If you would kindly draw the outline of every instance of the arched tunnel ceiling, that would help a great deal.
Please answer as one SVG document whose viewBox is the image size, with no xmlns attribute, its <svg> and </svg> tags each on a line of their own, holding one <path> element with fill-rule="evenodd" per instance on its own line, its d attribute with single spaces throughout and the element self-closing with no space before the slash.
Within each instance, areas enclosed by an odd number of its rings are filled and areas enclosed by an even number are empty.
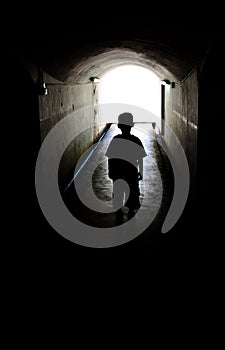
<svg viewBox="0 0 225 350">
<path fill-rule="evenodd" d="M 125 23 L 116 21 L 108 23 L 106 18 L 105 22 L 85 24 L 82 27 L 75 23 L 64 26 L 53 26 L 51 20 L 47 32 L 33 31 L 33 37 L 32 41 L 26 31 L 17 33 L 18 37 L 14 39 L 14 46 L 34 63 L 43 68 L 44 70 L 55 78 L 67 82 L 76 82 L 83 83 L 88 82 L 90 77 L 95 76 L 101 77 L 105 72 L 122 64 L 137 64 L 152 69 L 161 78 L 168 78 L 177 81 L 181 80 L 197 65 L 203 60 L 210 45 L 211 39 L 211 32 L 202 27 L 193 24 L 191 28 L 183 30 L 181 27 L 169 25 L 163 26 L 159 23 L 157 24 L 141 20 L 136 21 L 135 23 L 131 20 Z"/>
<path fill-rule="evenodd" d="M 125 41 L 117 41 L 96 43 L 94 47 L 91 45 L 84 46 L 78 50 L 74 48 L 68 53 L 56 56 L 49 61 L 43 62 L 43 68 L 52 75 L 58 79 L 64 81 L 73 81 L 83 83 L 88 82 L 90 77 L 96 76 L 101 77 L 107 71 L 121 65 L 128 64 L 137 64 L 151 69 L 162 78 L 166 77 L 173 80 L 180 80 L 203 58 L 200 56 L 185 57 L 169 47 L 163 46 L 159 43 L 154 42 L 123 40 Z"/>
<path fill-rule="evenodd" d="M 177 81 L 181 80 L 204 58 L 208 46 L 206 42 L 202 43 L 196 48 L 193 41 L 191 44 L 184 40 L 178 44 L 169 43 L 154 37 L 148 40 L 142 37 L 135 40 L 128 38 L 121 40 L 110 40 L 96 41 L 91 43 L 81 44 L 76 42 L 65 50 L 54 54 L 45 50 L 45 56 L 40 58 L 43 69 L 56 78 L 62 81 L 67 81 L 83 83 L 88 82 L 90 77 L 96 76 L 101 77 L 107 71 L 123 64 L 137 64 L 152 69 L 161 78 L 168 78 Z"/>
</svg>

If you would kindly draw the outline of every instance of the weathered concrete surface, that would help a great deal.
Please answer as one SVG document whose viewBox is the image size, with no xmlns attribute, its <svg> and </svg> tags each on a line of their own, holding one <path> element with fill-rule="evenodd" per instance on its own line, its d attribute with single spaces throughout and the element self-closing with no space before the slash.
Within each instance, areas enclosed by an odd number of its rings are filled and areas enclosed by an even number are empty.
<svg viewBox="0 0 225 350">
<path fill-rule="evenodd" d="M 175 88 L 171 88 L 171 85 L 165 85 L 165 123 L 171 128 L 178 138 L 186 154 L 189 165 L 191 180 L 191 189 L 194 194 L 196 177 L 197 155 L 197 143 L 198 121 L 198 88 L 197 71 L 195 71 L 190 75 L 181 83 L 175 85 Z M 171 148 L 171 142 L 169 133 L 167 133 L 165 128 L 165 140 L 173 155 L 179 152 L 179 148 Z"/>
<path fill-rule="evenodd" d="M 90 106 L 93 106 L 95 101 L 95 94 L 94 87 L 92 83 L 81 85 L 77 85 L 63 84 L 50 76 L 46 73 L 44 73 L 44 78 L 48 91 L 47 95 L 39 96 L 40 124 L 41 136 L 42 142 L 50 130 L 61 120 L 69 116 L 74 115 L 68 127 L 73 129 L 79 137 L 77 137 L 69 144 L 64 153 L 59 170 L 59 180 L 61 184 L 65 184 L 69 179 L 73 170 L 73 166 L 77 161 L 83 152 L 91 145 L 98 135 L 99 131 L 98 127 L 94 127 L 96 111 Z M 64 143 L 66 136 L 67 130 L 62 129 L 60 137 L 60 142 Z M 57 145 L 55 145 L 55 151 L 53 156 L 57 157 Z M 77 111 L 82 109 L 82 113 L 78 116 Z"/>
<path fill-rule="evenodd" d="M 63 118 L 80 109 L 84 107 L 92 105 L 93 92 L 92 89 L 92 84 L 81 85 L 77 85 L 63 84 L 59 81 L 53 78 L 46 73 L 44 73 L 44 80 L 46 84 L 48 90 L 48 94 L 44 96 L 39 96 L 40 116 L 41 132 L 42 140 L 55 124 Z M 93 116 L 89 115 L 84 115 L 83 120 L 76 120 L 76 126 L 77 130 L 81 130 L 84 126 L 88 127 L 92 125 L 93 121 Z"/>
</svg>

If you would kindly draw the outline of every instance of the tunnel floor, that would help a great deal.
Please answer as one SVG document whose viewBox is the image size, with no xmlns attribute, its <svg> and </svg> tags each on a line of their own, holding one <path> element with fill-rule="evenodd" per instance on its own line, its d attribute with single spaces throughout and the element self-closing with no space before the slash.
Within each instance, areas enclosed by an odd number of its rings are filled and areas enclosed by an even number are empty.
<svg viewBox="0 0 225 350">
<path fill-rule="evenodd" d="M 112 210 L 111 202 L 112 196 L 112 181 L 108 176 L 107 158 L 105 153 L 110 142 L 113 137 L 120 132 L 116 124 L 112 124 L 101 141 L 95 145 L 94 150 L 89 157 L 86 163 L 81 162 L 82 166 L 78 168 L 78 175 L 63 195 L 64 201 L 72 214 L 85 224 L 96 227 L 113 227 L 117 225 L 115 212 L 102 212 L 98 210 L 97 201 L 107 209 Z M 157 135 L 151 123 L 136 123 L 130 132 L 141 139 L 147 155 L 144 159 L 144 165 L 143 180 L 139 182 L 141 207 L 135 216 L 137 223 L 140 219 L 138 215 L 140 210 L 142 214 L 142 220 L 149 221 L 147 232 L 156 232 L 160 233 L 161 227 L 171 202 L 173 191 L 173 177 L 168 159 L 159 142 L 157 142 Z M 122 207 L 124 224 L 129 220 L 127 214 L 129 208 Z M 74 184 L 78 185 L 76 191 Z"/>
</svg>

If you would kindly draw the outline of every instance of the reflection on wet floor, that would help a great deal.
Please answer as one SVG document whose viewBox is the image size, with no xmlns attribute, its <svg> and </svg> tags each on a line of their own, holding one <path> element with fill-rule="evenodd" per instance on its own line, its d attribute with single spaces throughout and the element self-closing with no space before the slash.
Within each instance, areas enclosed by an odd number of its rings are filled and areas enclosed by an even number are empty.
<svg viewBox="0 0 225 350">
<path fill-rule="evenodd" d="M 111 227 L 116 226 L 115 215 L 112 211 L 111 198 L 112 200 L 112 181 L 108 176 L 108 165 L 105 153 L 111 140 L 116 134 L 121 133 L 116 124 L 112 124 L 105 136 L 95 149 L 88 161 L 82 168 L 79 173 L 76 185 L 79 183 L 79 192 L 82 197 L 80 201 L 72 183 L 64 200 L 66 204 L 74 216 L 85 223 L 92 226 L 99 227 Z M 140 216 L 141 220 L 149 220 L 150 224 L 153 219 L 158 218 L 160 213 L 166 212 L 171 196 L 171 190 L 170 185 L 167 180 L 167 170 L 162 159 L 162 154 L 156 140 L 156 135 L 151 123 L 136 123 L 130 132 L 141 140 L 148 156 L 144 158 L 144 167 L 143 180 L 139 182 L 141 195 L 141 207 L 138 212 L 141 211 L 142 216 Z M 128 209 L 123 206 L 123 221 L 126 222 L 128 220 L 127 215 Z M 105 213 L 99 209 L 102 205 L 106 208 Z M 160 220 L 155 220 L 160 227 Z M 140 218 L 136 213 L 137 219 Z"/>
</svg>

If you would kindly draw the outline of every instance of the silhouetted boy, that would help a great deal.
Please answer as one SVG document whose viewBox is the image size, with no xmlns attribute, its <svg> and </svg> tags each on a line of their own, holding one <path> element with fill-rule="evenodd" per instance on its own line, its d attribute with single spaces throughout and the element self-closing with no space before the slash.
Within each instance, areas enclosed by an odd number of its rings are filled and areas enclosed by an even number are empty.
<svg viewBox="0 0 225 350">
<path fill-rule="evenodd" d="M 109 176 L 113 181 L 113 186 L 114 204 L 115 208 L 122 208 L 125 196 L 125 206 L 129 208 L 128 219 L 135 215 L 135 210 L 140 209 L 140 203 L 139 198 L 140 194 L 139 185 L 139 181 L 143 179 L 143 158 L 147 156 L 142 143 L 139 138 L 130 133 L 131 129 L 134 125 L 133 120 L 133 114 L 125 112 L 127 113 L 120 114 L 118 118 L 118 127 L 121 129 L 122 133 L 115 136 L 112 140 L 107 150 L 106 155 L 108 158 L 108 172 Z M 121 222 L 123 218 L 123 214 L 122 209 L 116 211 L 116 219 L 117 223 Z M 115 181 L 120 179 L 124 180 L 128 184 L 129 188 L 123 183 Z"/>
</svg>

